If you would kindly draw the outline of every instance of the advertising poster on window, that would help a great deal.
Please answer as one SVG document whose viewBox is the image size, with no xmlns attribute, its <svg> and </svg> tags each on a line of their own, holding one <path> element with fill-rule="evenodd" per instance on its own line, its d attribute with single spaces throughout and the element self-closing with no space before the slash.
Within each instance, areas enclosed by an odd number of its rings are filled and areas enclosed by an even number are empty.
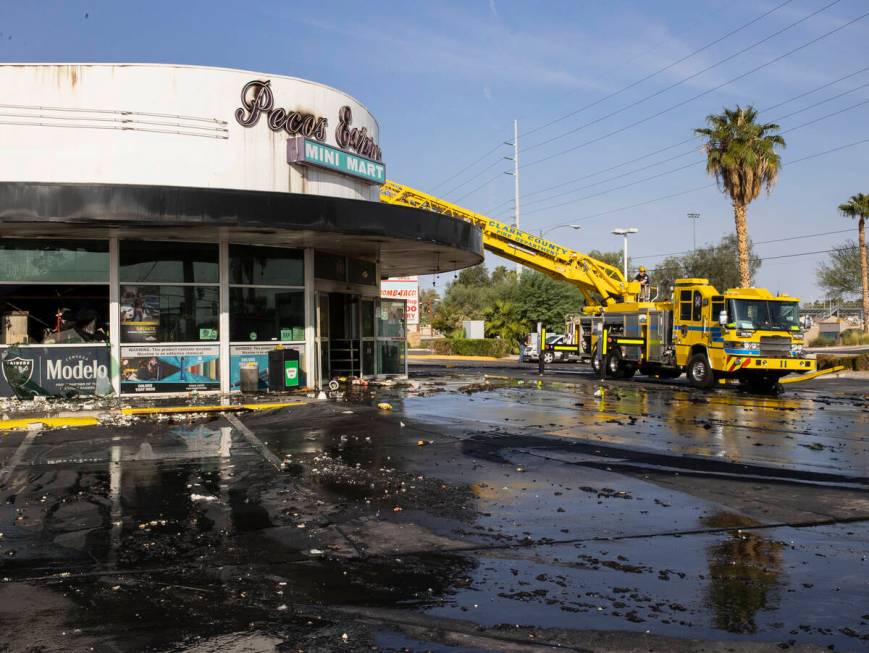
<svg viewBox="0 0 869 653">
<path fill-rule="evenodd" d="M 276 348 L 274 344 L 231 345 L 230 387 L 233 392 L 241 389 L 241 368 L 255 365 L 258 370 L 258 390 L 265 391 L 269 388 L 268 353 Z M 296 349 L 300 354 L 300 359 L 304 357 L 304 348 L 284 346 L 285 349 Z"/>
<path fill-rule="evenodd" d="M 406 321 L 407 325 L 415 325 L 419 323 L 419 288 L 418 277 L 414 276 L 398 277 L 385 279 L 381 281 L 381 299 L 402 300 L 406 301 Z"/>
<path fill-rule="evenodd" d="M 185 345 L 181 346 L 133 346 L 121 348 L 121 391 L 125 393 L 153 393 L 216 390 L 220 389 L 219 347 L 212 345 Z"/>
<path fill-rule="evenodd" d="M 60 396 L 103 395 L 112 393 L 109 371 L 110 352 L 107 344 L 98 346 L 38 347 L 31 346 L 0 348 L 0 396 L 15 396 L 24 399 L 40 396 Z"/>
<path fill-rule="evenodd" d="M 121 287 L 120 300 L 120 311 L 121 333 L 123 342 L 155 342 L 159 339 L 158 331 L 160 323 L 160 291 L 158 286 L 137 286 L 125 285 Z"/>
</svg>

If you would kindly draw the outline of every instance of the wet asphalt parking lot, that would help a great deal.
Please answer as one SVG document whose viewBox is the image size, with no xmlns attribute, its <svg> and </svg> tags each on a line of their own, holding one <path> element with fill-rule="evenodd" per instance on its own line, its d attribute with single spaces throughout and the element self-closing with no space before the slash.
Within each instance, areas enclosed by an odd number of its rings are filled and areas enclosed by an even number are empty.
<svg viewBox="0 0 869 653">
<path fill-rule="evenodd" d="M 598 381 L 570 366 L 555 366 L 541 381 L 526 368 L 412 367 L 411 385 L 357 390 L 326 400 L 269 412 L 158 421 L 140 420 L 128 425 L 4 433 L 0 441 L 0 650 L 19 651 L 503 651 L 869 651 L 869 382 L 860 379 L 820 380 L 789 386 L 776 398 L 724 390 L 702 393 L 677 383 Z"/>
</svg>

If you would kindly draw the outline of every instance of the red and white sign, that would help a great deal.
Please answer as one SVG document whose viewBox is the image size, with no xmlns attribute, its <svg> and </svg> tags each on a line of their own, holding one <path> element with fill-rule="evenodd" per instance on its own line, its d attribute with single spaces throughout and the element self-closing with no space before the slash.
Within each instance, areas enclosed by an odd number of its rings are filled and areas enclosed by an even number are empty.
<svg viewBox="0 0 869 653">
<path fill-rule="evenodd" d="M 383 279 L 381 282 L 381 299 L 406 300 L 406 316 L 408 325 L 415 325 L 419 323 L 419 288 L 418 277 L 412 276 Z"/>
</svg>

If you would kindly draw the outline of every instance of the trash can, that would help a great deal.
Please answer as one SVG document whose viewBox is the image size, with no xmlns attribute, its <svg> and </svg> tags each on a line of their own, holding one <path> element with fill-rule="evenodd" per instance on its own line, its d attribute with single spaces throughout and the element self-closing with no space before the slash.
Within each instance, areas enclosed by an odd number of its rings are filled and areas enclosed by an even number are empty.
<svg viewBox="0 0 869 653">
<path fill-rule="evenodd" d="M 299 352 L 295 349 L 284 348 L 270 351 L 268 355 L 269 367 L 269 391 L 284 391 L 290 389 L 298 388 L 300 380 L 299 377 Z"/>
<path fill-rule="evenodd" d="M 248 361 L 241 364 L 240 369 L 240 388 L 243 393 L 256 393 L 259 389 L 259 364 L 255 361 Z"/>
</svg>

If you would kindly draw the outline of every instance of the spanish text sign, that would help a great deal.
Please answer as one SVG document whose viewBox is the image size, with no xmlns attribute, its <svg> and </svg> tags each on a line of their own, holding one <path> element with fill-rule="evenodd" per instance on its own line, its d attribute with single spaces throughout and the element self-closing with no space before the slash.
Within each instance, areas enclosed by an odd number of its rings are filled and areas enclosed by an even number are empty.
<svg viewBox="0 0 869 653">
<path fill-rule="evenodd" d="M 408 325 L 414 325 L 419 323 L 419 288 L 418 277 L 414 276 L 383 279 L 381 283 L 381 299 L 394 299 L 406 301 L 406 313 Z"/>
</svg>

